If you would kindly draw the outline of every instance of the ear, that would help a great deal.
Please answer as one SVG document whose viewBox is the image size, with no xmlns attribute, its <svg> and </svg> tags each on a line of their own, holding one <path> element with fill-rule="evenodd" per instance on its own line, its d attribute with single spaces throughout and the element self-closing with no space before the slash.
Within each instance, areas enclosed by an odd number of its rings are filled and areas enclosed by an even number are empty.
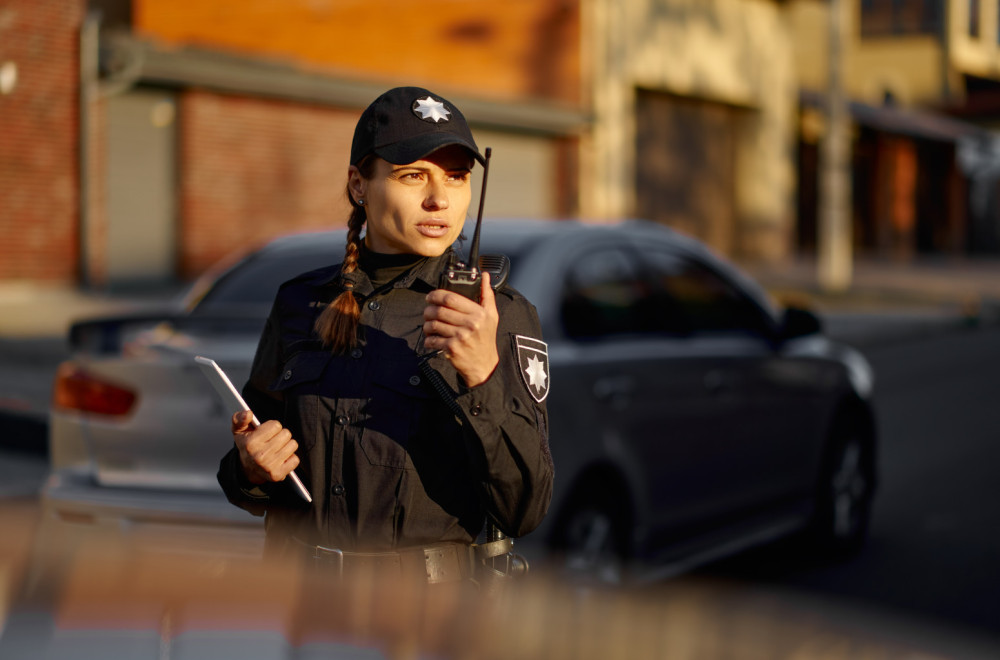
<svg viewBox="0 0 1000 660">
<path fill-rule="evenodd" d="M 360 171 L 356 166 L 352 165 L 349 169 L 348 190 L 355 204 L 357 204 L 358 200 L 364 199 L 367 185 L 367 180 L 361 175 Z"/>
</svg>

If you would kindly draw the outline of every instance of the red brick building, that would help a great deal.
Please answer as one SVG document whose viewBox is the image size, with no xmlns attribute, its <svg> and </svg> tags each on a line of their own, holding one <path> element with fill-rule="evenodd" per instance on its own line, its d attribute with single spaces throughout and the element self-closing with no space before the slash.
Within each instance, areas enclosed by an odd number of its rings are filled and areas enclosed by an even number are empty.
<svg viewBox="0 0 1000 660">
<path fill-rule="evenodd" d="M 3 129 L 0 139 L 0 280 L 74 281 L 77 275 L 79 242 L 77 232 L 78 182 L 78 34 L 84 11 L 80 0 L 8 0 L 0 5 L 0 120 Z"/>
</svg>

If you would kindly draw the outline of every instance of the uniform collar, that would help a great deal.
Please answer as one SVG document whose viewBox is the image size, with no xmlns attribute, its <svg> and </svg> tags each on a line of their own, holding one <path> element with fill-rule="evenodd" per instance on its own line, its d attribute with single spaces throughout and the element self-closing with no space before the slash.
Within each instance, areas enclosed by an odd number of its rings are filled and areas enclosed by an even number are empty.
<svg viewBox="0 0 1000 660">
<path fill-rule="evenodd" d="M 431 289 L 438 288 L 441 273 L 454 248 L 449 248 L 445 253 L 437 257 L 430 257 L 419 262 L 404 275 L 393 283 L 393 288 L 410 288 L 417 279 L 424 283 Z M 345 288 L 349 286 L 356 293 L 366 298 L 374 293 L 374 289 L 367 275 L 359 269 L 351 273 L 343 274 L 338 270 L 323 279 L 319 284 L 328 285 L 336 283 Z"/>
</svg>

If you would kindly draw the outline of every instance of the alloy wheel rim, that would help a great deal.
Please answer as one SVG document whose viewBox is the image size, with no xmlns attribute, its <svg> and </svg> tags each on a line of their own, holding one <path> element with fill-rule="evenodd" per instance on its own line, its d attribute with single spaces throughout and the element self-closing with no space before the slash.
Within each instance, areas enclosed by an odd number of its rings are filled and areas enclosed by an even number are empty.
<svg viewBox="0 0 1000 660">
<path fill-rule="evenodd" d="M 862 458 L 863 451 L 859 441 L 855 440 L 846 445 L 841 455 L 841 459 L 831 479 L 833 511 L 833 533 L 838 538 L 849 538 L 856 530 L 860 524 L 868 489 L 868 481 L 864 473 Z"/>
</svg>

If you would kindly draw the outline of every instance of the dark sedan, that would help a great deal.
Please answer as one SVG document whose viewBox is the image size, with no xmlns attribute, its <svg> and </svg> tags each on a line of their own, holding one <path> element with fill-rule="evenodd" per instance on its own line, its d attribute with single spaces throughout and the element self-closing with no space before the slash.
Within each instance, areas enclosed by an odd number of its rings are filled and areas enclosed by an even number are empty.
<svg viewBox="0 0 1000 660">
<path fill-rule="evenodd" d="M 825 338 L 816 317 L 802 310 L 778 310 L 757 286 L 698 242 L 658 225 L 636 221 L 601 226 L 574 222 L 489 221 L 482 232 L 483 253 L 507 253 L 512 263 L 509 282 L 538 307 L 550 358 L 550 442 L 556 467 L 556 488 L 547 521 L 521 547 L 544 549 L 569 569 L 615 581 L 627 565 L 638 575 L 663 575 L 788 534 L 802 532 L 822 550 L 840 554 L 858 549 L 865 539 L 875 485 L 876 441 L 871 403 L 873 372 L 859 352 Z M 45 504 L 66 520 L 156 520 L 162 524 L 220 521 L 257 533 L 260 525 L 226 503 L 213 480 L 217 461 L 229 447 L 228 416 L 192 361 L 193 355 L 215 356 L 240 385 L 248 372 L 256 339 L 278 283 L 295 273 L 336 260 L 343 251 L 343 232 L 283 236 L 201 286 L 190 305 L 167 318 L 113 319 L 81 323 L 72 330 L 77 355 L 59 371 L 51 428 L 52 477 L 45 490 Z"/>
</svg>

